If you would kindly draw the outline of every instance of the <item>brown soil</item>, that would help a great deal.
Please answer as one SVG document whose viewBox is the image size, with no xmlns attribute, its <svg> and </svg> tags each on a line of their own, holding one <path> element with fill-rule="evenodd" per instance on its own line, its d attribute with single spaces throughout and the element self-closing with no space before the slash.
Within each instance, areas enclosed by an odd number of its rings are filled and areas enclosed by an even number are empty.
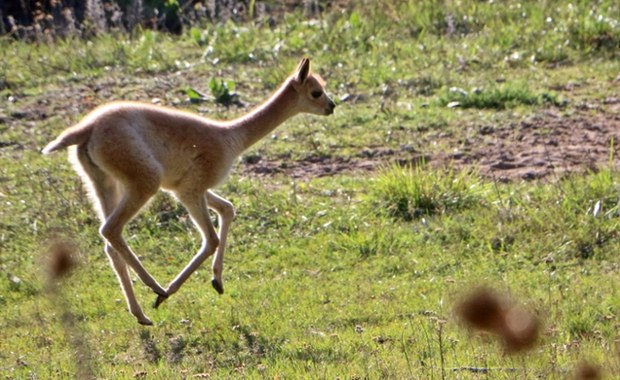
<svg viewBox="0 0 620 380">
<path fill-rule="evenodd" d="M 615 157 L 618 153 L 617 142 L 620 136 L 620 115 L 585 110 L 577 112 L 569 116 L 561 116 L 553 112 L 543 112 L 520 122 L 496 128 L 481 127 L 477 137 L 464 143 L 463 154 L 455 158 L 455 162 L 462 164 L 473 164 L 479 166 L 483 174 L 502 179 L 534 179 L 552 176 L 559 176 L 568 172 L 577 172 L 585 170 L 595 170 L 610 165 L 610 157 Z"/>
<path fill-rule="evenodd" d="M 615 157 L 619 154 L 620 134 L 620 98 L 608 98 L 598 105 L 583 105 L 563 115 L 558 110 L 543 110 L 523 120 L 500 126 L 481 126 L 465 140 L 440 135 L 448 153 L 432 153 L 418 152 L 406 147 L 399 149 L 366 149 L 350 157 L 320 157 L 311 155 L 299 160 L 257 158 L 241 164 L 242 171 L 247 174 L 260 176 L 281 173 L 297 178 L 328 176 L 345 172 L 358 172 L 371 171 L 389 162 L 408 163 L 426 162 L 434 166 L 476 167 L 483 176 L 503 181 L 541 179 L 539 178 L 556 179 L 568 173 L 599 169 L 611 165 L 617 168 Z"/>
</svg>

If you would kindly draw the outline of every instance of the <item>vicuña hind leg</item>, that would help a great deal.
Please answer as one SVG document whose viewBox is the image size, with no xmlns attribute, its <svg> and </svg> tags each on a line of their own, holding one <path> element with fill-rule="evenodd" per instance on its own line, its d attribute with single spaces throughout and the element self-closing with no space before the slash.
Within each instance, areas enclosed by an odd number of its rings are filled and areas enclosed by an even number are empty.
<svg viewBox="0 0 620 380">
<path fill-rule="evenodd" d="M 125 187 L 125 191 L 120 201 L 112 213 L 106 220 L 100 230 L 101 234 L 106 240 L 120 255 L 126 264 L 130 266 L 142 281 L 146 285 L 151 288 L 154 292 L 163 297 L 167 296 L 166 292 L 148 272 L 137 257 L 130 248 L 122 236 L 122 231 L 124 227 L 131 219 L 144 205 L 156 191 L 147 191 L 143 188 L 139 190 Z"/>
<path fill-rule="evenodd" d="M 94 165 L 83 148 L 79 148 L 77 154 L 81 167 L 87 176 L 84 180 L 91 185 L 96 196 L 93 200 L 94 205 L 98 210 L 100 216 L 103 222 L 111 215 L 114 209 L 118 206 L 120 199 L 120 185 L 100 169 Z M 109 243 L 105 243 L 105 251 L 116 274 L 126 299 L 129 310 L 137 319 L 140 324 L 147 325 L 152 325 L 152 321 L 145 315 L 136 299 L 126 263 Z"/>
<path fill-rule="evenodd" d="M 168 296 L 176 292 L 182 285 L 200 266 L 207 258 L 213 254 L 220 242 L 216 233 L 208 212 L 207 203 L 204 194 L 200 193 L 186 192 L 188 193 L 177 193 L 177 197 L 186 207 L 192 219 L 200 231 L 203 239 L 201 247 L 199 251 L 179 274 L 168 286 L 166 290 Z M 159 296 L 155 302 L 153 307 L 157 307 L 167 298 L 164 296 Z"/>
<path fill-rule="evenodd" d="M 152 321 L 145 315 L 137 301 L 133 288 L 126 263 L 124 261 L 111 245 L 106 243 L 105 251 L 109 258 L 111 264 L 116 273 L 124 293 L 129 310 L 137 319 L 140 324 L 145 325 L 153 325 Z"/>
</svg>

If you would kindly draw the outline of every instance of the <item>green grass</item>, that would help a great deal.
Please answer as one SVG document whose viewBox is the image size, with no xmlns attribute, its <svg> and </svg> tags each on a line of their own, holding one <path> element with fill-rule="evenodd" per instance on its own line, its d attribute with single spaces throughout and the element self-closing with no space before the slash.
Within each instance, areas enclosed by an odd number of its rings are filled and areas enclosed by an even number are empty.
<svg viewBox="0 0 620 380">
<path fill-rule="evenodd" d="M 378 208 L 386 210 L 388 214 L 408 221 L 422 216 L 447 213 L 472 207 L 483 200 L 482 193 L 485 191 L 480 184 L 480 180 L 475 173 L 467 172 L 456 173 L 452 170 L 446 170 L 440 169 L 436 171 L 421 167 L 407 167 L 393 166 L 380 173 L 369 197 L 375 200 Z"/>
<path fill-rule="evenodd" d="M 344 173 L 328 177 L 246 176 L 239 165 L 218 192 L 236 204 L 238 214 L 232 228 L 224 272 L 226 293 L 219 297 L 211 288 L 208 264 L 157 310 L 147 308 L 155 296 L 137 280 L 137 295 L 156 327 L 141 328 L 128 313 L 117 282 L 104 255 L 97 222 L 80 183 L 62 155 L 42 157 L 39 149 L 93 106 L 115 99 L 159 100 L 163 103 L 217 117 L 232 117 L 246 110 L 187 100 L 188 87 L 208 94 L 210 79 L 233 84 L 240 101 L 255 105 L 264 99 L 304 55 L 312 57 L 314 68 L 328 80 L 328 91 L 338 98 L 348 95 L 356 101 L 342 101 L 332 117 L 299 116 L 245 154 L 267 160 L 296 161 L 309 156 L 358 160 L 383 149 L 401 152 L 437 153 L 448 149 L 449 141 L 461 141 L 483 125 L 510 125 L 548 108 L 568 116 L 580 105 L 617 94 L 619 6 L 612 1 L 566 3 L 561 1 L 483 2 L 471 0 L 438 5 L 428 1 L 364 1 L 346 11 L 325 13 L 313 21 L 298 13 L 286 14 L 272 29 L 265 23 L 205 25 L 178 37 L 145 31 L 134 36 L 102 35 L 89 41 L 71 40 L 34 44 L 0 38 L 0 319 L 0 372 L 6 378 L 71 378 L 75 372 L 100 378 L 293 378 L 479 379 L 465 367 L 489 368 L 489 379 L 566 379 L 581 360 L 600 364 L 609 378 L 620 377 L 620 362 L 616 347 L 620 302 L 618 274 L 620 177 L 610 166 L 598 172 L 552 178 L 548 181 L 499 183 L 470 170 L 385 164 L 370 174 Z M 453 305 L 463 291 L 480 282 L 509 291 L 544 322 L 540 344 L 524 356 L 505 356 L 496 340 L 467 332 L 453 316 Z M 172 279 L 200 246 L 200 239 L 183 208 L 162 194 L 125 230 L 128 241 L 160 283 Z M 48 238 L 65 235 L 79 246 L 80 269 L 61 284 L 62 293 L 54 298 L 46 293 L 41 262 Z M 568 83 L 576 89 L 558 94 L 553 89 Z M 465 89 L 467 96 L 449 91 L 452 87 Z M 462 107 L 445 107 L 456 100 Z"/>
<path fill-rule="evenodd" d="M 449 89 L 440 98 L 440 103 L 445 106 L 454 107 L 485 109 L 500 109 L 511 108 L 523 105 L 527 106 L 547 104 L 557 106 L 561 106 L 565 105 L 563 101 L 559 100 L 557 95 L 550 92 L 546 92 L 539 95 L 534 94 L 526 87 L 522 85 L 508 84 L 501 86 L 493 86 L 490 88 L 475 88 L 469 91 L 454 87 Z"/>
<path fill-rule="evenodd" d="M 442 372 L 465 366 L 486 366 L 498 369 L 493 378 L 511 378 L 504 370 L 514 368 L 528 378 L 541 374 L 559 377 L 580 358 L 592 358 L 616 374 L 619 365 L 612 355 L 618 299 L 614 254 L 620 242 L 616 234 L 617 176 L 603 173 L 532 188 L 528 183 L 502 186 L 496 191 L 481 192 L 482 202 L 407 221 L 377 212 L 375 198 L 366 198 L 364 188 L 378 192 L 381 180 L 338 178 L 292 184 L 285 178 L 273 178 L 270 184 L 236 177 L 221 192 L 234 199 L 239 209 L 226 266 L 227 294 L 219 298 L 208 286 L 209 270 L 200 271 L 183 290 L 151 315 L 156 321 L 156 328 L 139 328 L 126 311 L 114 278 L 101 254 L 95 225 L 78 232 L 85 262 L 78 272 L 63 285 L 65 301 L 74 313 L 75 327 L 86 342 L 94 371 L 101 377 L 130 377 L 143 370 L 155 377 L 166 378 L 186 370 L 188 375 L 207 372 L 214 376 L 302 376 L 439 377 Z M 41 287 L 39 269 L 11 255 L 7 271 L 22 278 L 20 285 L 3 284 L 3 368 L 13 377 L 69 373 L 74 372 L 72 338 L 65 336 L 59 303 L 48 299 Z M 463 288 L 477 282 L 486 282 L 511 289 L 545 320 L 546 327 L 539 347 L 524 361 L 498 354 L 495 344 L 467 334 L 453 319 L 451 305 Z M 158 278 L 170 278 L 197 247 L 197 236 L 186 223 L 171 219 L 166 227 L 149 234 L 150 225 L 158 223 L 154 206 L 136 223 L 140 228 L 132 244 L 138 252 L 149 252 L 145 262 Z M 432 186 L 438 175 L 428 170 L 418 169 L 425 186 Z M 153 297 L 143 286 L 138 286 L 140 299 L 151 302 Z M 603 212 L 593 217 L 591 207 L 601 199 Z M 88 217 L 87 213 L 74 213 L 75 224 Z M 581 246 L 593 246 L 592 254 L 583 256 Z M 7 247 L 11 252 L 27 249 Z M 39 217 L 58 212 L 55 208 Z M 78 228 L 72 223 L 65 228 Z"/>
</svg>

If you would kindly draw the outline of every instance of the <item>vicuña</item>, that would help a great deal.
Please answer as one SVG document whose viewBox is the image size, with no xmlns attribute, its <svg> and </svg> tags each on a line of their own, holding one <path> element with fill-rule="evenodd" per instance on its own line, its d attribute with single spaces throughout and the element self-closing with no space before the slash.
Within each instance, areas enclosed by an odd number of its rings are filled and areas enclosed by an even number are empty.
<svg viewBox="0 0 620 380">
<path fill-rule="evenodd" d="M 210 190 L 224 180 L 236 159 L 247 149 L 288 119 L 300 113 L 331 115 L 336 105 L 324 91 L 325 82 L 317 75 L 310 72 L 310 59 L 303 59 L 296 70 L 268 100 L 245 115 L 230 121 L 216 121 L 193 114 L 159 106 L 133 102 L 114 102 L 101 106 L 87 115 L 76 125 L 66 130 L 42 150 L 46 154 L 71 146 L 70 157 L 74 167 L 88 188 L 93 203 L 102 221 L 100 233 L 105 240 L 105 251 L 119 280 L 130 311 L 142 325 L 152 325 L 152 321 L 146 316 L 136 299 L 128 270 L 128 265 L 144 283 L 158 295 L 154 307 L 176 292 L 197 268 L 214 252 L 212 285 L 220 295 L 224 291 L 222 278 L 224 254 L 228 231 L 235 214 L 233 205 Z M 164 289 L 148 272 L 122 236 L 123 228 L 160 189 L 171 192 L 185 207 L 203 237 L 201 248 L 182 271 Z M 218 214 L 219 228 L 217 234 L 207 208 L 213 209 Z"/>
</svg>

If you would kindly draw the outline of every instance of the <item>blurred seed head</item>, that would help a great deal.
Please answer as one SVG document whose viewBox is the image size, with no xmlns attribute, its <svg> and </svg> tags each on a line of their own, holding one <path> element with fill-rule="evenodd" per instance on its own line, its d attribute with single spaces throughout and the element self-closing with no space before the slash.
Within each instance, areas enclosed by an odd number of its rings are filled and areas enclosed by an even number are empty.
<svg viewBox="0 0 620 380">
<path fill-rule="evenodd" d="M 66 240 L 53 240 L 47 250 L 45 258 L 45 268 L 51 281 L 59 280 L 67 276 L 74 270 L 77 265 L 76 254 L 77 250 L 75 245 L 73 242 Z"/>
<path fill-rule="evenodd" d="M 505 348 L 508 353 L 515 353 L 533 349 L 539 337 L 540 324 L 539 320 L 527 310 L 520 306 L 513 306 L 504 314 L 505 328 L 500 334 L 503 338 Z"/>
<path fill-rule="evenodd" d="M 458 303 L 455 310 L 457 314 L 470 328 L 486 331 L 493 331 L 499 328 L 503 323 L 503 316 L 504 309 L 503 300 L 494 292 L 490 289 L 485 287 L 479 287 L 466 296 L 462 301 Z"/>
<path fill-rule="evenodd" d="M 585 362 L 581 362 L 577 367 L 573 379 L 576 380 L 599 380 L 603 378 L 601 369 L 599 366 Z"/>
<path fill-rule="evenodd" d="M 525 351 L 534 347 L 538 339 L 540 327 L 540 322 L 532 313 L 516 303 L 507 296 L 502 295 L 487 287 L 478 287 L 465 296 L 455 307 L 455 311 L 458 317 L 471 329 L 489 332 L 497 335 L 503 344 L 506 353 L 512 354 Z"/>
</svg>

